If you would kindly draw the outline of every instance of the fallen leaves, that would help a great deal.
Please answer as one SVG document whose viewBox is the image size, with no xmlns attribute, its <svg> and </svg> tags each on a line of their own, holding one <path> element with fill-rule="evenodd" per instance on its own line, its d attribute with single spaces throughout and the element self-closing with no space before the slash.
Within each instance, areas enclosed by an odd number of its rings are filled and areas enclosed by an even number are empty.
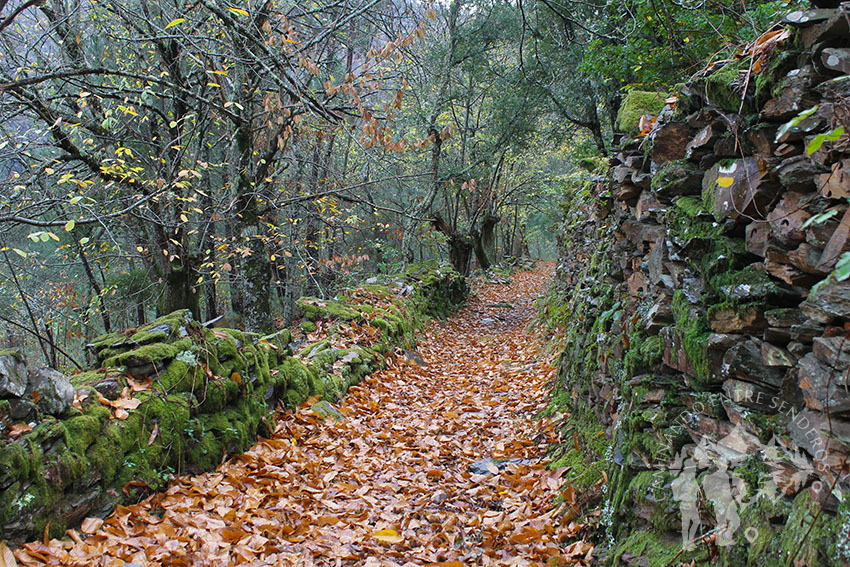
<svg viewBox="0 0 850 567">
<path fill-rule="evenodd" d="M 9 427 L 8 434 L 11 438 L 15 438 L 32 431 L 33 427 L 28 424 L 22 423 L 20 424 L 15 424 Z"/>
<path fill-rule="evenodd" d="M 553 374 L 552 356 L 545 356 L 525 330 L 536 296 L 548 283 L 552 266 L 536 272 L 515 274 L 512 285 L 483 285 L 468 307 L 445 323 L 435 322 L 419 338 L 419 352 L 428 365 L 408 364 L 403 354 L 388 360 L 387 367 L 353 388 L 339 406 L 344 421 L 324 420 L 309 408 L 315 398 L 294 412 L 280 413 L 274 434 L 207 474 L 176 479 L 164 493 L 155 494 L 137 506 L 119 507 L 107 520 L 87 519 L 80 529 L 87 539 L 70 530 L 69 539 L 27 544 L 16 552 L 21 565 L 62 564 L 72 566 L 137 564 L 142 565 L 366 565 L 383 566 L 426 565 L 452 567 L 479 565 L 588 565 L 594 548 L 580 537 L 584 526 L 563 517 L 553 499 L 566 496 L 567 504 L 579 498 L 571 486 L 561 495 L 561 471 L 548 471 L 541 456 L 556 430 L 549 423 L 535 418 L 547 401 L 547 385 Z M 345 344 L 369 339 L 369 324 L 351 322 Z M 496 324 L 482 325 L 481 319 L 496 313 L 485 306 L 508 300 L 516 308 L 500 312 Z M 132 387 L 117 400 L 105 403 L 117 413 L 133 403 Z M 471 474 L 469 466 L 486 458 L 485 474 Z M 150 439 L 162 434 L 155 426 Z"/>
</svg>

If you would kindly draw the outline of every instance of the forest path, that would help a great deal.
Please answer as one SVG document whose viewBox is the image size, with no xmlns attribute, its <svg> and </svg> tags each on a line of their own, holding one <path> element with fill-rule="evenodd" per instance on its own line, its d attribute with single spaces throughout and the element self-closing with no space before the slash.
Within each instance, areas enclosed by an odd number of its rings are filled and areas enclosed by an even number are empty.
<svg viewBox="0 0 850 567">
<path fill-rule="evenodd" d="M 544 452 L 555 434 L 550 422 L 535 418 L 547 401 L 547 384 L 553 375 L 552 355 L 543 353 L 541 341 L 525 329 L 535 312 L 534 299 L 548 287 L 555 266 L 544 264 L 533 271 L 515 273 L 510 284 L 481 284 L 467 306 L 446 322 L 432 322 L 418 341 L 423 366 L 402 355 L 391 359 L 386 367 L 354 387 L 340 404 L 342 421 L 322 420 L 307 407 L 280 415 L 274 436 L 222 464 L 216 472 L 175 480 L 165 493 L 155 495 L 138 506 L 120 508 L 85 540 L 29 544 L 25 549 L 53 557 L 68 565 L 298 565 L 354 565 L 377 566 L 420 565 L 521 565 L 576 564 L 591 552 L 591 546 L 581 541 L 562 547 L 581 526 L 561 524 L 553 498 L 558 495 L 559 476 L 545 468 Z M 18 560 L 34 558 L 19 549 Z"/>
</svg>

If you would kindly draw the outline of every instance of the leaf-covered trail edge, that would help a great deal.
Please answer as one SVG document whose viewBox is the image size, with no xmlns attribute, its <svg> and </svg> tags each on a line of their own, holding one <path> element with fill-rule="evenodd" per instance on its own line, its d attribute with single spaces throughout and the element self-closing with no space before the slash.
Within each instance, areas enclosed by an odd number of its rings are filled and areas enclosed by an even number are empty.
<svg viewBox="0 0 850 567">
<path fill-rule="evenodd" d="M 307 407 L 278 415 L 275 434 L 250 450 L 223 463 L 215 472 L 179 478 L 165 491 L 135 506 L 121 507 L 105 521 L 90 519 L 82 526 L 88 537 L 69 530 L 70 539 L 28 544 L 15 552 L 21 564 L 101 565 L 123 567 L 125 562 L 141 565 L 337 565 L 551 565 L 584 564 L 592 553 L 592 546 L 576 537 L 584 528 L 559 513 L 560 472 L 546 469 L 545 451 L 556 435 L 553 423 L 537 416 L 546 403 L 554 356 L 545 352 L 542 340 L 526 328 L 534 314 L 534 301 L 550 282 L 554 266 L 542 263 L 535 271 L 515 273 L 510 284 L 481 283 L 466 308 L 445 322 L 431 322 L 418 341 L 424 366 L 402 355 L 389 360 L 388 366 L 351 389 L 339 408 L 344 420 L 323 420 Z M 483 475 L 470 472 L 470 465 L 488 458 L 496 461 L 484 463 Z M 524 460 L 506 463 L 498 459 Z"/>
</svg>

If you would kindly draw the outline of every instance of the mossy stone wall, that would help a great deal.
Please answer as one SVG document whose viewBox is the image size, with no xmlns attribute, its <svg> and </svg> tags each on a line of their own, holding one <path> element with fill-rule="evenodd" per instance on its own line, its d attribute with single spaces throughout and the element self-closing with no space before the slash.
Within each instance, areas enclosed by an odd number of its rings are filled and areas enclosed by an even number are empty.
<svg viewBox="0 0 850 567">
<path fill-rule="evenodd" d="M 601 526 L 595 552 L 605 566 L 715 565 L 733 567 L 765 564 L 850 566 L 850 476 L 846 465 L 850 444 L 847 392 L 850 340 L 843 341 L 850 326 L 846 276 L 835 269 L 835 258 L 850 247 L 836 220 L 803 224 L 805 220 L 831 209 L 844 216 L 848 202 L 821 189 L 830 177 L 824 171 L 849 171 L 847 137 L 828 148 L 806 153 L 811 138 L 836 126 L 842 117 L 821 115 L 820 129 L 778 141 L 777 131 L 788 118 L 771 111 L 796 92 L 822 109 L 846 108 L 848 77 L 812 74 L 819 51 L 801 51 L 798 31 L 776 50 L 745 93 L 742 82 L 751 62 L 744 59 L 717 66 L 684 87 L 672 116 L 661 116 L 657 129 L 642 139 L 624 139 L 611 158 L 612 174 L 607 182 L 576 181 L 565 196 L 563 224 L 559 234 L 561 257 L 552 290 L 541 306 L 541 322 L 549 326 L 562 353 L 549 412 L 562 415 L 563 444 L 552 448 L 553 467 L 567 467 L 564 479 L 576 489 L 578 503 L 568 512 L 575 516 L 601 509 Z M 683 503 L 675 488 L 687 479 L 689 457 L 695 465 L 689 487 L 698 489 L 693 501 L 700 521 L 693 547 L 683 548 Z M 705 482 L 711 474 L 727 475 L 732 502 L 710 497 Z M 737 164 L 759 163 L 741 184 L 731 173 Z M 691 132 L 675 144 L 662 136 Z M 635 108 L 627 96 L 621 115 Z M 679 178 L 692 181 L 670 190 Z M 799 87 L 799 75 L 813 82 Z"/>
<path fill-rule="evenodd" d="M 174 475 L 213 470 L 225 456 L 245 451 L 273 428 L 271 412 L 280 401 L 287 407 L 296 407 L 315 395 L 332 402 L 384 362 L 396 347 L 413 348 L 415 333 L 427 316 L 445 316 L 467 299 L 468 283 L 448 266 L 433 264 L 411 266 L 407 272 L 380 284 L 343 290 L 335 301 L 302 298 L 300 302 L 309 321 L 322 321 L 328 338 L 310 343 L 300 331 L 284 329 L 266 337 L 234 329 L 209 329 L 193 319 L 189 310 L 172 313 L 138 329 L 97 337 L 89 346 L 97 362 L 91 370 L 70 377 L 82 401 L 60 418 L 42 417 L 29 433 L 0 443 L 0 540 L 15 541 L 40 538 L 46 529 L 56 537 L 88 516 L 104 516 L 120 503 L 135 501 L 151 491 L 163 488 Z M 336 348 L 336 329 L 352 321 L 374 329 L 374 335 L 365 335 L 359 345 Z M 121 418 L 107 403 L 130 395 L 141 403 Z M 149 384 L 144 391 L 128 392 L 137 384 Z"/>
</svg>

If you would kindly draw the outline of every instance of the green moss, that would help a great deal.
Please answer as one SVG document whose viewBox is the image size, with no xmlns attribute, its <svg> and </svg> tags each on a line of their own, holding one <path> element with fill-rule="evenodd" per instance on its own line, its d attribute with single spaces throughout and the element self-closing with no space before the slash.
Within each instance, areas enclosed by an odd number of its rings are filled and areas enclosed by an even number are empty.
<svg viewBox="0 0 850 567">
<path fill-rule="evenodd" d="M 306 333 L 311 333 L 315 332 L 317 328 L 316 324 L 312 321 L 304 321 L 299 324 L 299 328 Z"/>
<path fill-rule="evenodd" d="M 680 334 L 684 351 L 693 365 L 696 378 L 702 383 L 709 379 L 710 372 L 707 354 L 707 341 L 711 332 L 707 316 L 699 313 L 694 316 L 693 307 L 681 290 L 676 290 L 673 297 L 672 308 L 676 322 L 676 326 Z"/>
<path fill-rule="evenodd" d="M 641 116 L 646 113 L 656 115 L 660 113 L 664 106 L 664 100 L 667 98 L 666 93 L 660 92 L 641 91 L 633 90 L 627 93 L 623 100 L 617 115 L 617 126 L 620 131 L 635 135 L 639 132 L 638 125 Z"/>
<path fill-rule="evenodd" d="M 72 418 L 65 421 L 65 426 L 68 432 L 71 450 L 78 454 L 83 454 L 88 447 L 93 444 L 101 432 L 103 422 L 95 416 L 89 415 L 81 415 Z"/>
<path fill-rule="evenodd" d="M 763 270 L 750 267 L 734 272 L 721 272 L 709 280 L 710 285 L 717 293 L 734 301 L 747 300 L 753 301 L 766 299 L 780 291 L 778 287 Z"/>
<path fill-rule="evenodd" d="M 339 320 L 348 321 L 362 319 L 362 315 L 354 309 L 345 305 L 338 301 L 327 300 L 323 300 L 313 297 L 302 297 L 297 300 L 297 304 L 304 312 L 306 318 L 310 321 L 316 321 L 320 319 Z"/>
<path fill-rule="evenodd" d="M 642 564 L 648 567 L 666 567 L 672 564 L 674 557 L 685 562 L 691 555 L 686 553 L 677 556 L 681 549 L 681 540 L 678 536 L 672 536 L 665 539 L 652 531 L 637 531 L 630 534 L 628 538 L 616 545 L 612 553 L 612 565 L 616 566 L 632 564 L 631 562 L 621 563 L 621 559 L 624 553 L 629 552 L 635 556 L 643 558 Z"/>
<path fill-rule="evenodd" d="M 749 60 L 745 58 L 730 62 L 703 80 L 708 101 L 727 111 L 738 112 L 741 106 L 743 97 L 741 78 L 741 72 L 748 68 Z"/>
<path fill-rule="evenodd" d="M 154 364 L 158 365 L 174 358 L 183 349 L 174 344 L 160 343 L 156 343 L 142 346 L 138 348 L 109 358 L 103 362 L 103 366 L 108 367 L 125 367 L 129 366 L 133 367 L 142 366 L 149 364 Z M 190 344 L 182 346 L 192 346 Z"/>
</svg>

